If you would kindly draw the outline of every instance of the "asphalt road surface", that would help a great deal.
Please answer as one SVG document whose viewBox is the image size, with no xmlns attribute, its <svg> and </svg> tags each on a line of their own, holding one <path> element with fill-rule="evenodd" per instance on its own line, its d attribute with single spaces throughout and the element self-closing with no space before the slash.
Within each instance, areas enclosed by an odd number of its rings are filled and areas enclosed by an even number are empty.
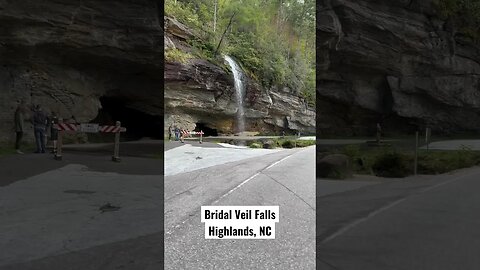
<svg viewBox="0 0 480 270">
<path fill-rule="evenodd" d="M 275 152 L 265 155 L 165 177 L 165 269 L 315 269 L 315 146 L 302 149 L 294 149 Z M 204 240 L 204 225 L 200 219 L 200 207 L 206 205 L 278 205 L 280 210 L 280 219 L 276 226 L 276 239 L 270 240 Z"/>
<path fill-rule="evenodd" d="M 435 150 L 459 150 L 466 149 L 478 151 L 480 150 L 480 140 L 448 140 L 446 141 L 441 141 L 433 142 L 429 144 L 428 149 Z M 424 146 L 423 145 L 422 149 L 426 149 L 428 147 Z"/>
<path fill-rule="evenodd" d="M 109 152 L 104 154 L 100 151 L 86 153 L 74 152 L 66 152 L 62 161 L 53 160 L 51 154 L 35 154 L 13 155 L 0 158 L 0 270 L 92 270 L 129 269 L 133 270 L 162 269 L 163 263 L 163 215 L 163 183 L 162 178 L 163 168 L 161 160 L 137 157 L 124 157 L 120 163 L 111 162 Z"/>
<path fill-rule="evenodd" d="M 319 226 L 317 226 L 317 247 L 318 269 L 365 270 L 383 270 L 387 269 L 404 270 L 449 270 L 454 269 L 471 270 L 480 269 L 480 195 L 480 168 L 472 168 L 459 171 L 449 175 L 412 177 L 402 180 L 395 180 L 362 186 L 346 191 L 320 195 L 317 190 L 317 217 Z"/>
</svg>

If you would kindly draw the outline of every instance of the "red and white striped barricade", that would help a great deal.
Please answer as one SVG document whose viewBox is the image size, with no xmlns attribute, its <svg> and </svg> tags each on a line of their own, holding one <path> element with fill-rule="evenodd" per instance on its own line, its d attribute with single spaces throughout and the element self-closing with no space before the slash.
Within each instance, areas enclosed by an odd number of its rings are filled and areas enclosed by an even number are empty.
<svg viewBox="0 0 480 270">
<path fill-rule="evenodd" d="M 67 123 L 59 122 L 56 126 L 57 130 L 61 131 L 74 132 L 78 130 L 78 125 L 76 124 L 71 123 Z"/>
<path fill-rule="evenodd" d="M 203 138 L 204 132 L 202 131 L 195 131 L 181 130 L 182 138 L 182 143 L 184 137 L 192 137 L 192 135 L 199 135 L 199 143 L 201 144 L 203 142 Z"/>
<path fill-rule="evenodd" d="M 95 123 L 85 123 L 79 124 L 67 123 L 63 123 L 63 119 L 59 119 L 59 123 L 54 126 L 59 132 L 57 144 L 57 150 L 54 157 L 57 160 L 62 160 L 63 132 L 75 132 L 96 133 L 100 132 L 105 133 L 115 133 L 114 153 L 112 157 L 112 161 L 119 162 L 120 160 L 119 154 L 120 134 L 122 132 L 126 132 L 126 128 L 121 126 L 121 122 L 117 121 L 115 126 L 101 126 Z"/>
</svg>

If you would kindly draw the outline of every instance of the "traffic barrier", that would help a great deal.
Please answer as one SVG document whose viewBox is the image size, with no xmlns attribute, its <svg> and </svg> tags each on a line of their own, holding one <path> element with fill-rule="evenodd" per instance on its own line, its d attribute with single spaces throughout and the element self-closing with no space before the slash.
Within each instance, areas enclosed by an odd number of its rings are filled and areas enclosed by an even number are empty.
<svg viewBox="0 0 480 270">
<path fill-rule="evenodd" d="M 85 123 L 79 124 L 67 123 L 63 123 L 63 119 L 59 119 L 59 123 L 53 126 L 58 130 L 57 151 L 55 152 L 54 159 L 58 160 L 62 160 L 62 156 L 63 136 L 64 132 L 69 132 L 73 133 L 77 132 L 92 133 L 115 133 L 114 152 L 112 157 L 112 161 L 118 162 L 121 160 L 119 156 L 120 132 L 126 132 L 126 128 L 121 126 L 121 122 L 119 121 L 116 122 L 115 126 L 101 126 L 95 123 Z"/>
<path fill-rule="evenodd" d="M 203 138 L 204 132 L 202 131 L 195 131 L 181 130 L 182 137 L 181 138 L 183 143 L 183 137 L 187 136 L 190 137 L 192 136 L 190 135 L 200 135 L 199 138 L 199 142 L 200 144 L 203 143 Z"/>
<path fill-rule="evenodd" d="M 76 124 L 66 123 L 58 123 L 57 126 L 57 130 L 62 131 L 77 131 L 78 128 Z"/>
</svg>

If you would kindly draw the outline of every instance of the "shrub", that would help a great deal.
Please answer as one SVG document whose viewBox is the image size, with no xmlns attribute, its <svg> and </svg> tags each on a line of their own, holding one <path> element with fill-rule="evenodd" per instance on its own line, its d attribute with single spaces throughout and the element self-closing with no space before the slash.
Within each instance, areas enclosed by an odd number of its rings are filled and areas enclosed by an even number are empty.
<svg viewBox="0 0 480 270">
<path fill-rule="evenodd" d="M 412 170 L 409 165 L 409 158 L 404 154 L 394 151 L 392 152 L 385 152 L 377 156 L 374 161 L 372 165 L 372 169 L 375 175 L 382 177 L 405 177 L 409 175 Z"/>
<path fill-rule="evenodd" d="M 479 164 L 480 160 L 480 153 L 472 151 L 466 148 L 456 151 L 430 151 L 426 152 L 422 151 L 419 156 L 418 167 L 418 172 L 422 174 L 439 174 L 444 173 L 463 168 L 471 167 Z"/>
<path fill-rule="evenodd" d="M 338 179 L 345 179 L 352 176 L 352 169 L 349 161 L 349 157 L 345 155 L 341 154 L 331 154 L 333 155 L 328 155 L 324 157 L 317 161 L 317 177 L 323 178 Z"/>
<path fill-rule="evenodd" d="M 185 63 L 190 59 L 193 57 L 188 53 L 182 51 L 175 48 L 176 49 L 169 49 L 165 51 L 165 60 L 172 62 L 176 62 Z"/>
<path fill-rule="evenodd" d="M 263 144 L 263 148 L 268 149 L 273 149 L 277 147 L 278 143 L 272 140 L 266 140 L 268 141 L 264 141 Z"/>
<path fill-rule="evenodd" d="M 317 144 L 315 140 L 297 140 L 296 143 L 296 147 L 306 147 Z"/>
<path fill-rule="evenodd" d="M 262 144 L 257 142 L 253 142 L 249 144 L 249 147 L 252 148 L 262 148 Z"/>
<path fill-rule="evenodd" d="M 175 17 L 179 21 L 192 27 L 196 28 L 200 28 L 202 24 L 200 21 L 200 19 L 189 4 L 181 2 L 182 1 L 166 0 L 164 9 L 165 11 L 165 15 Z"/>
<path fill-rule="evenodd" d="M 281 145 L 284 148 L 292 148 L 296 147 L 295 142 L 291 140 L 286 140 L 282 142 Z"/>
</svg>

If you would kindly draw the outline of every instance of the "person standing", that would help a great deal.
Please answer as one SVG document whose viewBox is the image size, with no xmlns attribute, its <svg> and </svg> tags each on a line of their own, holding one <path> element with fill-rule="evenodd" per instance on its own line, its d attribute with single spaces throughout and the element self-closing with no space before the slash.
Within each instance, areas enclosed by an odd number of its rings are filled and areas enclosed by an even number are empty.
<svg viewBox="0 0 480 270">
<path fill-rule="evenodd" d="M 180 132 L 179 128 L 178 128 L 176 125 L 174 129 L 175 135 L 175 141 L 178 141 L 179 140 Z"/>
<path fill-rule="evenodd" d="M 21 146 L 21 141 L 23 137 L 24 131 L 25 102 L 23 100 L 18 104 L 14 117 L 15 128 L 16 134 L 15 149 L 18 154 L 25 154 L 20 150 Z"/>
<path fill-rule="evenodd" d="M 173 130 L 173 128 L 171 124 L 168 129 L 168 140 L 171 141 Z"/>
<path fill-rule="evenodd" d="M 35 111 L 33 116 L 34 136 L 35 134 L 36 145 L 37 149 L 35 153 L 45 153 L 45 134 L 48 121 L 46 114 L 43 111 L 42 107 L 38 104 L 35 108 Z"/>
<path fill-rule="evenodd" d="M 56 125 L 58 124 L 58 118 L 55 112 L 52 112 L 51 116 L 49 120 L 50 130 L 50 139 L 53 143 L 53 148 L 51 153 L 55 153 L 57 152 L 57 148 L 58 132 Z"/>
</svg>

